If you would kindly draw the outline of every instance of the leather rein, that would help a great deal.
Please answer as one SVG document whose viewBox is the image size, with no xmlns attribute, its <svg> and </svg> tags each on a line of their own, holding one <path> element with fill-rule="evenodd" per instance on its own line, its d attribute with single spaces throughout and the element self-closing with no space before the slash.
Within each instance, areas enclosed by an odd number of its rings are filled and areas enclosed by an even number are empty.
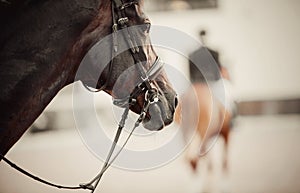
<svg viewBox="0 0 300 193">
<path fill-rule="evenodd" d="M 82 189 L 89 190 L 93 193 L 98 185 L 103 175 L 119 155 L 125 146 L 135 130 L 144 119 L 150 105 L 159 101 L 158 97 L 160 93 L 156 88 L 152 86 L 152 81 L 161 71 L 164 63 L 158 56 L 148 71 L 145 69 L 139 56 L 139 48 L 135 40 L 133 35 L 128 28 L 128 17 L 126 17 L 125 9 L 131 6 L 138 4 L 138 1 L 134 1 L 123 3 L 122 0 L 112 0 L 112 18 L 113 22 L 112 29 L 113 53 L 109 68 L 110 75 L 113 63 L 113 58 L 118 50 L 118 44 L 116 36 L 118 30 L 121 29 L 124 37 L 130 49 L 131 54 L 134 60 L 141 77 L 142 82 L 137 85 L 129 96 L 121 99 L 114 99 L 113 104 L 123 108 L 125 108 L 112 144 L 104 164 L 98 175 L 89 182 L 83 184 L 79 184 L 79 186 L 66 186 L 52 183 L 34 175 L 18 166 L 5 157 L 4 155 L 0 154 L 0 157 L 9 165 L 21 173 L 43 184 L 61 189 L 69 189 L 73 190 L 78 189 Z M 114 157 L 112 156 L 128 116 L 130 106 L 134 104 L 141 93 L 145 93 L 145 98 L 143 108 L 130 133 L 121 147 Z M 99 89 L 94 90 L 90 88 L 85 84 L 84 85 L 90 92 L 98 92 L 104 89 L 107 84 L 107 80 L 104 85 Z"/>
</svg>

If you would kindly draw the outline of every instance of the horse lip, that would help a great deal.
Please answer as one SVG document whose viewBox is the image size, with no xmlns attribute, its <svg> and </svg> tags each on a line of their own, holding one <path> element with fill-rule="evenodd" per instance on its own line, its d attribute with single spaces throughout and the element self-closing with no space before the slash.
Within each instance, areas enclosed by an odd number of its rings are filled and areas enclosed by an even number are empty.
<svg viewBox="0 0 300 193">
<path fill-rule="evenodd" d="M 155 102 L 149 106 L 148 112 L 147 112 L 145 117 L 143 121 L 143 126 L 147 129 L 153 131 L 157 131 L 161 130 L 166 126 L 172 123 L 173 121 L 173 115 L 176 107 L 170 108 L 169 104 L 166 108 L 161 100 L 157 101 L 159 102 Z M 169 113 L 165 112 L 167 111 L 171 111 Z M 168 114 L 171 113 L 171 115 Z"/>
<path fill-rule="evenodd" d="M 164 128 L 165 126 L 165 119 L 164 121 L 162 114 L 161 116 L 162 111 L 160 105 L 156 104 L 151 104 L 145 118 L 144 118 L 143 122 L 143 126 L 147 129 L 153 131 L 158 131 Z"/>
<path fill-rule="evenodd" d="M 153 127 L 152 122 L 151 124 L 151 119 L 146 118 L 145 120 L 144 118 L 143 125 L 147 130 L 154 131 L 158 131 L 162 130 L 165 126 L 166 125 L 162 122 L 164 121 L 161 121 L 158 127 Z"/>
</svg>

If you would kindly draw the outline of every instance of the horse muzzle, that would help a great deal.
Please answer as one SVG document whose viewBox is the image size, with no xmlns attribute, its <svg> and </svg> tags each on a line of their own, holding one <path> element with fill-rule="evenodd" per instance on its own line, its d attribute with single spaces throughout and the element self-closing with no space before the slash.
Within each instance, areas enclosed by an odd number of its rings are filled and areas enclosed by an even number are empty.
<svg viewBox="0 0 300 193">
<path fill-rule="evenodd" d="M 150 103 L 148 110 L 145 117 L 143 121 L 143 126 L 147 129 L 153 131 L 158 131 L 162 129 L 166 126 L 172 123 L 175 109 L 177 105 L 177 98 L 175 95 L 172 101 L 168 100 L 165 96 L 160 95 L 156 97 L 158 99 L 154 102 Z"/>
</svg>

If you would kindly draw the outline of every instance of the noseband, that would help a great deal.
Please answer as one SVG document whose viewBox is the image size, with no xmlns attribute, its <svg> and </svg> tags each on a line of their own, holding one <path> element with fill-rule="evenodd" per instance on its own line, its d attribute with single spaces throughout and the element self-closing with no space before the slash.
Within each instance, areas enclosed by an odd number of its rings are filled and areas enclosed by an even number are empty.
<svg viewBox="0 0 300 193">
<path fill-rule="evenodd" d="M 125 107 L 128 105 L 133 105 L 136 101 L 137 97 L 142 93 L 145 93 L 145 103 L 148 99 L 152 102 L 153 102 L 159 99 L 157 97 L 159 93 L 156 88 L 151 85 L 152 81 L 162 69 L 163 65 L 162 59 L 161 61 L 159 57 L 158 56 L 156 60 L 154 63 L 147 72 L 145 69 L 142 65 L 140 61 L 140 63 L 136 64 L 141 67 L 143 73 L 141 76 L 142 82 L 139 83 L 133 90 L 129 96 L 122 98 L 116 99 L 118 98 L 113 99 L 113 104 L 120 107 Z"/>
<path fill-rule="evenodd" d="M 125 40 L 129 46 L 131 54 L 134 60 L 142 81 L 135 87 L 129 96 L 121 99 L 114 99 L 113 103 L 118 106 L 125 108 L 116 134 L 110 150 L 102 169 L 96 177 L 88 183 L 82 184 L 78 186 L 66 186 L 55 184 L 40 178 L 21 168 L 6 158 L 4 155 L 0 154 L 1 158 L 12 167 L 27 176 L 46 185 L 62 189 L 86 189 L 91 190 L 92 193 L 94 192 L 104 173 L 115 160 L 127 143 L 133 132 L 143 120 L 150 105 L 159 101 L 158 100 L 159 90 L 152 86 L 152 81 L 161 71 L 164 63 L 158 56 L 155 61 L 147 71 L 142 63 L 142 59 L 140 56 L 140 51 L 137 42 L 136 42 L 132 33 L 128 28 L 128 17 L 126 17 L 125 9 L 139 3 L 135 1 L 124 3 L 120 0 L 112 0 L 112 18 L 113 22 L 112 29 L 113 42 L 112 59 L 109 66 L 109 75 L 111 75 L 113 60 L 118 50 L 117 31 L 121 28 Z M 128 115 L 129 109 L 131 105 L 135 104 L 138 96 L 143 93 L 145 93 L 145 101 L 139 117 L 135 123 L 133 128 L 124 143 L 113 158 L 112 155 L 114 151 Z M 106 88 L 108 80 L 100 89 L 93 90 L 85 84 L 83 84 L 90 92 L 98 92 Z"/>
</svg>

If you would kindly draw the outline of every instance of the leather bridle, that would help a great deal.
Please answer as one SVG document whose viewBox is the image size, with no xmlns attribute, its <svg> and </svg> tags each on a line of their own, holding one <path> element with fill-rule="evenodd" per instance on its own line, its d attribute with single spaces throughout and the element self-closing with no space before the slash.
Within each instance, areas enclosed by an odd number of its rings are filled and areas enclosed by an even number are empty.
<svg viewBox="0 0 300 193">
<path fill-rule="evenodd" d="M 12 162 L 0 153 L 1 158 L 12 167 L 27 176 L 43 184 L 61 189 L 85 189 L 89 190 L 93 193 L 100 181 L 104 173 L 114 161 L 121 152 L 127 143 L 133 132 L 144 119 L 150 105 L 159 101 L 158 97 L 160 93 L 156 87 L 153 87 L 153 80 L 161 71 L 164 63 L 158 56 L 150 69 L 146 70 L 142 63 L 142 59 L 140 57 L 140 50 L 136 41 L 135 40 L 133 35 L 128 28 L 128 17 L 126 17 L 125 9 L 131 6 L 138 4 L 138 1 L 132 1 L 124 3 L 120 0 L 112 0 L 112 19 L 113 23 L 112 28 L 113 46 L 112 53 L 112 59 L 109 65 L 109 76 L 112 72 L 113 59 L 118 51 L 117 32 L 121 28 L 125 40 L 129 46 L 131 54 L 134 60 L 142 81 L 138 84 L 135 87 L 129 96 L 119 99 L 114 99 L 113 103 L 118 106 L 125 108 L 116 134 L 110 150 L 102 169 L 96 177 L 88 183 L 82 184 L 78 186 L 66 186 L 55 184 L 40 178 L 23 169 Z M 136 103 L 138 96 L 143 93 L 145 94 L 144 104 L 139 116 L 126 140 L 113 158 L 112 155 L 114 151 L 128 115 L 130 107 Z M 93 92 L 97 92 L 106 88 L 108 80 L 107 79 L 103 86 L 99 89 L 93 90 L 85 84 L 84 85 L 87 89 Z"/>
<path fill-rule="evenodd" d="M 145 101 L 148 100 L 152 101 L 154 100 L 158 100 L 157 96 L 159 92 L 157 88 L 153 87 L 153 81 L 156 76 L 160 73 L 162 69 L 164 64 L 162 60 L 157 56 L 154 62 L 147 71 L 145 67 L 144 67 L 142 58 L 140 53 L 140 49 L 134 36 L 129 28 L 129 20 L 126 14 L 125 9 L 138 4 L 137 0 L 124 3 L 120 0 L 112 0 L 111 13 L 112 11 L 112 55 L 111 60 L 109 64 L 108 71 L 108 77 L 110 77 L 112 73 L 112 67 L 114 64 L 114 58 L 117 53 L 119 48 L 118 39 L 118 30 L 120 30 L 130 50 L 131 55 L 135 63 L 137 70 L 140 74 L 141 82 L 137 84 L 129 96 L 122 98 L 114 98 L 113 103 L 118 106 L 123 107 L 135 104 L 137 98 L 140 94 L 145 93 Z M 92 89 L 85 84 L 84 85 L 89 91 L 94 92 L 98 92 L 106 88 L 109 80 L 107 79 L 103 85 L 100 88 Z M 98 80 L 98 82 L 101 82 L 101 75 Z"/>
</svg>

